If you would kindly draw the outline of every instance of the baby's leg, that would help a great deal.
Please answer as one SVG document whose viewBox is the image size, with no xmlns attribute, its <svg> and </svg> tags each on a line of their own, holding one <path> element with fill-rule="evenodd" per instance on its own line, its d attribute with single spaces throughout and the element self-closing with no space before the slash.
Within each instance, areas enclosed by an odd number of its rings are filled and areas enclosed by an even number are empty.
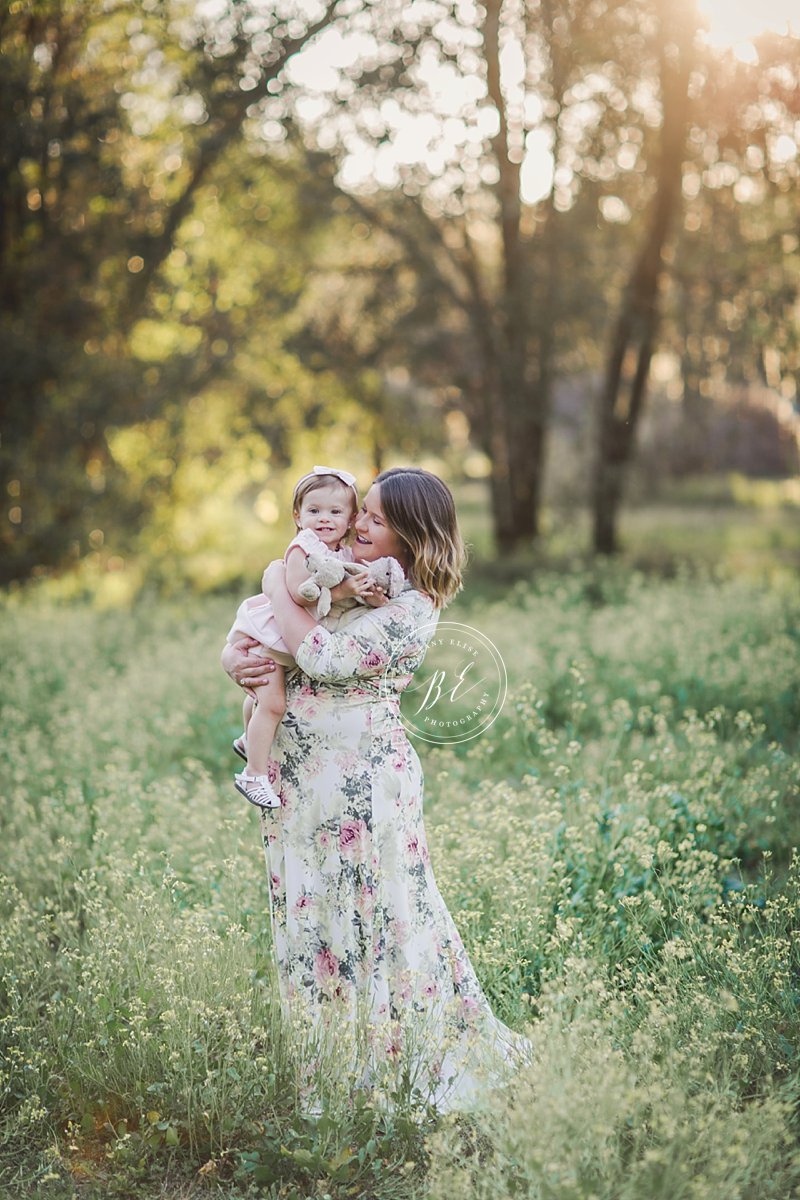
<svg viewBox="0 0 800 1200">
<path fill-rule="evenodd" d="M 268 764 L 276 730 L 285 713 L 286 706 L 285 693 L 285 670 L 277 663 L 266 684 L 255 689 L 257 703 L 251 714 L 247 728 L 247 770 L 249 774 L 263 775 L 268 773 Z"/>
<path fill-rule="evenodd" d="M 248 728 L 253 712 L 255 703 L 253 697 L 248 694 L 246 694 L 243 703 L 243 728 L 245 737 L 246 737 Z"/>
<path fill-rule="evenodd" d="M 254 699 L 246 693 L 243 705 L 243 734 L 233 740 L 233 750 L 246 760 L 246 756 L 247 730 L 254 706 Z"/>
</svg>

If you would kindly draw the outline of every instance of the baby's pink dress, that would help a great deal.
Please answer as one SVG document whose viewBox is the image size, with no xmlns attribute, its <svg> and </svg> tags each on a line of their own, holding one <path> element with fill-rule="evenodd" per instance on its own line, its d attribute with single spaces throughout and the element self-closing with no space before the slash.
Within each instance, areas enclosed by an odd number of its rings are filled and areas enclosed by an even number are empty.
<svg viewBox="0 0 800 1200">
<path fill-rule="evenodd" d="M 229 644 L 244 636 L 255 638 L 260 644 L 261 656 L 273 658 L 277 662 L 288 667 L 296 666 L 295 661 L 282 637 L 269 600 L 262 593 L 244 600 L 237 611 L 236 617 L 226 639 Z M 299 545 L 305 555 L 314 552 L 323 552 L 342 561 L 353 562 L 353 552 L 348 546 L 335 551 L 330 550 L 312 530 L 301 530 L 291 541 L 284 556 L 284 562 L 292 546 Z M 307 610 L 311 615 L 317 617 L 316 606 Z"/>
</svg>

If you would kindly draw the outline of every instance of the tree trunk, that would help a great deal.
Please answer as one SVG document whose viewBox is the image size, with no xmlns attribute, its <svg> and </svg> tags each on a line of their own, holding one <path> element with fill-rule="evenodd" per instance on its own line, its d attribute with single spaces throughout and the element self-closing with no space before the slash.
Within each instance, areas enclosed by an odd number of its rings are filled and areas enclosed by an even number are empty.
<svg viewBox="0 0 800 1200">
<path fill-rule="evenodd" d="M 503 270 L 499 328 L 496 343 L 498 360 L 491 370 L 500 383 L 493 412 L 488 415 L 493 424 L 492 444 L 494 531 L 498 549 L 505 553 L 528 546 L 538 536 L 543 440 L 543 419 L 538 407 L 539 393 L 529 384 L 527 364 L 531 329 L 531 301 L 526 243 L 521 235 L 520 157 L 512 148 L 512 138 L 521 132 L 512 125 L 500 81 L 500 18 L 503 0 L 486 0 L 483 33 L 488 93 L 498 113 L 499 125 L 493 144 L 499 173 L 497 189 Z"/>
<path fill-rule="evenodd" d="M 613 327 L 603 386 L 599 395 L 596 452 L 593 485 L 593 546 L 596 553 L 611 554 L 618 552 L 618 516 L 638 424 L 644 406 L 649 369 L 659 322 L 659 293 L 663 266 L 662 256 L 680 200 L 683 158 L 689 109 L 688 87 L 696 26 L 678 4 L 668 0 L 660 0 L 660 74 L 663 111 L 658 169 L 650 219 Z"/>
</svg>

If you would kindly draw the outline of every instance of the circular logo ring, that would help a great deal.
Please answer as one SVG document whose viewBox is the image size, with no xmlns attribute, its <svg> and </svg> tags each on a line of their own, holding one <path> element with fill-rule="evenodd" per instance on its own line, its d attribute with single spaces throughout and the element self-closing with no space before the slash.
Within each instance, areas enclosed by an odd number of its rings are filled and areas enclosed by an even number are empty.
<svg viewBox="0 0 800 1200">
<path fill-rule="evenodd" d="M 460 670 L 454 670 L 449 661 L 435 666 L 431 674 L 400 694 L 401 703 L 413 693 L 424 692 L 420 705 L 410 717 L 401 707 L 400 718 L 408 733 L 435 745 L 452 745 L 471 740 L 483 733 L 493 724 L 503 707 L 507 693 L 507 672 L 501 655 L 491 640 L 473 627 L 457 622 L 434 622 L 419 626 L 414 638 L 427 641 L 424 653 L 425 659 L 437 647 L 466 652 L 467 664 Z M 402 650 L 393 656 L 383 675 L 382 685 L 387 695 L 397 695 L 387 677 L 402 654 Z M 478 681 L 468 677 L 468 671 L 477 664 L 486 671 Z M 481 684 L 487 685 L 477 702 L 466 698 Z M 465 703 L 470 707 L 468 712 L 462 712 Z"/>
</svg>

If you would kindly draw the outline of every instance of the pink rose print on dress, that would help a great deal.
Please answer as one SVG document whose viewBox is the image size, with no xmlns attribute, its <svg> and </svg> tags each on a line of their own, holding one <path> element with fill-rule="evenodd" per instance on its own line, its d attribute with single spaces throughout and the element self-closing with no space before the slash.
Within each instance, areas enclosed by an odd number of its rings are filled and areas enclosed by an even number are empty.
<svg viewBox="0 0 800 1200">
<path fill-rule="evenodd" d="M 468 1024 L 474 1025 L 477 1019 L 480 1007 L 477 1000 L 469 995 L 462 998 L 462 1012 L 464 1017 Z"/>
<path fill-rule="evenodd" d="M 361 669 L 370 669 L 385 665 L 389 661 L 386 656 L 376 649 L 372 649 L 361 660 L 360 665 Z"/>
<path fill-rule="evenodd" d="M 356 908 L 359 914 L 365 919 L 369 919 L 372 915 L 374 911 L 375 898 L 373 888 L 366 884 L 362 886 L 359 894 L 356 899 Z"/>
<path fill-rule="evenodd" d="M 359 772 L 363 766 L 363 762 L 360 756 L 353 752 L 348 752 L 341 755 L 339 759 L 339 768 L 343 775 L 345 775 Z"/>
<path fill-rule="evenodd" d="M 299 896 L 292 909 L 293 915 L 300 916 L 310 908 L 312 903 L 312 896 L 309 894 L 304 892 Z"/>
<path fill-rule="evenodd" d="M 338 977 L 339 969 L 339 960 L 328 947 L 316 953 L 313 970 L 315 982 L 323 989 L 329 986 L 333 980 Z"/>
<path fill-rule="evenodd" d="M 406 852 L 410 857 L 415 858 L 419 856 L 419 839 L 416 833 L 412 833 L 406 836 Z"/>
<path fill-rule="evenodd" d="M 342 856 L 348 861 L 360 863 L 365 861 L 367 851 L 368 829 L 366 823 L 363 819 L 351 819 L 341 822 L 339 837 L 339 849 Z"/>
<path fill-rule="evenodd" d="M 301 693 L 301 697 L 296 703 L 296 710 L 303 716 L 305 720 L 314 720 L 322 710 L 321 704 L 311 689 L 303 689 Z"/>
<path fill-rule="evenodd" d="M 394 927 L 395 939 L 398 946 L 402 947 L 408 942 L 410 935 L 410 926 L 408 922 L 403 920 L 395 920 Z"/>
<path fill-rule="evenodd" d="M 388 1058 L 395 1061 L 399 1058 L 402 1052 L 402 1037 L 399 1028 L 391 1032 L 387 1038 L 385 1045 L 385 1051 Z"/>
<path fill-rule="evenodd" d="M 398 975 L 396 980 L 395 991 L 396 997 L 402 1001 L 410 1001 L 413 995 L 411 972 L 408 970 L 403 970 Z"/>
</svg>

